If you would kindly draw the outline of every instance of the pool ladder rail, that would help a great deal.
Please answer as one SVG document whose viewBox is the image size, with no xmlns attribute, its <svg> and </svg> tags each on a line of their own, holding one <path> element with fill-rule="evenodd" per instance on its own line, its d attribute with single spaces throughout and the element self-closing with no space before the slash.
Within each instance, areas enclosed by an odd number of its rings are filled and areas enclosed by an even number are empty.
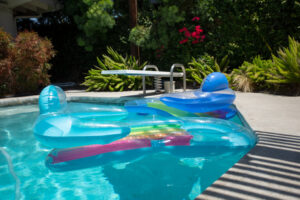
<svg viewBox="0 0 300 200">
<path fill-rule="evenodd" d="M 180 64 L 174 64 L 171 66 L 170 73 L 170 93 L 171 93 L 175 92 L 173 90 L 174 81 L 173 83 L 174 75 L 174 69 L 176 68 L 180 68 L 182 69 L 183 77 L 183 91 L 186 91 L 186 71 L 184 65 Z M 155 92 L 161 92 L 162 88 L 162 76 L 161 76 L 157 75 L 159 76 L 154 76 L 154 82 Z M 143 69 L 143 71 L 147 71 L 147 69 L 154 69 L 154 70 L 159 72 L 159 70 L 157 66 L 155 65 L 146 65 Z M 142 77 L 143 90 L 143 94 L 146 94 L 146 85 L 145 76 Z"/>
</svg>

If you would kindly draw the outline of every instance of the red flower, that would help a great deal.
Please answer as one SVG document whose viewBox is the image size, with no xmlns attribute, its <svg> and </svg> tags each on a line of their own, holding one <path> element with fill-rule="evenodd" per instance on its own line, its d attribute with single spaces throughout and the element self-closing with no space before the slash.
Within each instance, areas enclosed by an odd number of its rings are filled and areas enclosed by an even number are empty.
<svg viewBox="0 0 300 200">
<path fill-rule="evenodd" d="M 199 34 L 203 32 L 203 29 L 195 29 L 198 34 Z"/>
<path fill-rule="evenodd" d="M 186 38 L 182 40 L 178 43 L 182 44 L 188 42 L 188 38 Z"/>
<path fill-rule="evenodd" d="M 185 32 L 189 30 L 185 27 L 181 28 L 183 29 L 179 29 L 180 34 L 181 32 Z"/>
<path fill-rule="evenodd" d="M 201 19 L 198 17 L 194 17 L 193 16 L 192 21 L 199 21 Z"/>
<path fill-rule="evenodd" d="M 196 25 L 198 26 L 195 26 L 195 30 L 202 30 L 200 25 Z"/>
<path fill-rule="evenodd" d="M 192 37 L 198 39 L 200 39 L 200 34 L 197 32 L 192 32 Z"/>
<path fill-rule="evenodd" d="M 191 37 L 191 33 L 187 30 L 186 32 L 185 30 L 185 36 L 187 37 Z"/>
<path fill-rule="evenodd" d="M 201 41 L 202 43 L 205 38 L 205 35 L 202 35 L 201 37 Z"/>
<path fill-rule="evenodd" d="M 197 40 L 192 41 L 192 44 L 200 43 L 199 42 L 198 38 Z"/>
</svg>

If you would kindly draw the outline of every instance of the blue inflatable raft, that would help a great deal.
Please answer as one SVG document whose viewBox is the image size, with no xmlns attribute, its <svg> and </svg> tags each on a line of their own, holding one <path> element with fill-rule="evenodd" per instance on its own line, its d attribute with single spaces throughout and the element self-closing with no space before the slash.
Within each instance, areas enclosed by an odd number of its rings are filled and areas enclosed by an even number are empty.
<svg viewBox="0 0 300 200">
<path fill-rule="evenodd" d="M 188 92 L 169 94 L 161 97 L 159 100 L 168 106 L 176 108 L 185 111 L 193 113 L 200 113 L 211 112 L 217 110 L 221 110 L 229 107 L 233 102 L 235 98 L 234 91 L 229 88 L 228 80 L 224 74 L 217 72 L 215 72 L 208 75 L 204 80 L 199 90 Z"/>
<path fill-rule="evenodd" d="M 115 106 L 103 106 L 95 104 L 81 104 L 70 106 L 67 104 L 65 92 L 58 87 L 51 85 L 43 90 L 40 95 L 39 100 L 40 115 L 35 124 L 34 129 L 34 136 L 44 145 L 55 148 L 64 148 L 95 144 L 106 144 L 122 138 L 126 136 L 130 133 L 130 128 L 124 124 L 124 126 L 120 125 L 119 120 L 127 117 L 128 113 L 126 110 L 121 107 Z"/>
</svg>

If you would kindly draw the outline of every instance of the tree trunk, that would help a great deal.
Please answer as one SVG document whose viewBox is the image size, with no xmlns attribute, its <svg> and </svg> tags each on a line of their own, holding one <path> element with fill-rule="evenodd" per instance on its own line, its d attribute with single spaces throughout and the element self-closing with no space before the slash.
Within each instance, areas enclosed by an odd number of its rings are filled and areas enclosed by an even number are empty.
<svg viewBox="0 0 300 200">
<path fill-rule="evenodd" d="M 137 25 L 137 0 L 129 0 L 129 7 L 130 23 L 130 27 L 133 28 Z M 140 52 L 139 47 L 132 43 L 131 43 L 130 47 L 131 51 L 131 55 L 135 57 L 138 61 L 139 63 L 140 59 Z"/>
</svg>

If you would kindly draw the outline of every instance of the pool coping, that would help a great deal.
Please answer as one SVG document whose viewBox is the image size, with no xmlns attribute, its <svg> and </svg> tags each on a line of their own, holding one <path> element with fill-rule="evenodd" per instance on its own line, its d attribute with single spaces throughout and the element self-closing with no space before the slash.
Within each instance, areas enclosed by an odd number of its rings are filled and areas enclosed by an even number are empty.
<svg viewBox="0 0 300 200">
<path fill-rule="evenodd" d="M 100 98 L 106 102 L 105 100 L 109 101 L 110 99 L 115 98 L 121 98 L 120 103 L 127 100 L 134 99 L 140 97 L 150 98 L 159 96 L 164 93 L 157 93 L 156 94 L 154 90 L 148 90 L 146 95 L 142 95 L 142 91 L 136 91 L 114 92 L 85 92 L 81 90 L 67 90 L 66 92 L 65 90 L 67 97 L 67 101 L 76 101 L 80 100 L 90 102 L 95 102 Z M 0 98 L 0 107 L 9 106 L 34 104 L 38 103 L 39 95 L 34 95 L 30 96 L 14 97 Z"/>
</svg>

